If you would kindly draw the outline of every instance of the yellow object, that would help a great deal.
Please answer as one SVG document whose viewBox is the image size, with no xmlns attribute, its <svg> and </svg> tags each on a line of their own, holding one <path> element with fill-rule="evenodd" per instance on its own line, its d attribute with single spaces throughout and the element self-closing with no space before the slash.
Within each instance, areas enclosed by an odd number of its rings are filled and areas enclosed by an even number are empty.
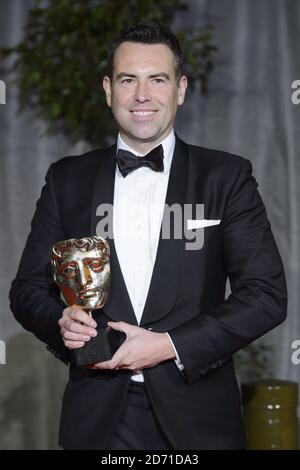
<svg viewBox="0 0 300 470">
<path fill-rule="evenodd" d="M 298 384 L 295 382 L 273 379 L 268 379 L 242 385 L 242 393 L 244 413 L 244 420 L 247 439 L 247 449 L 252 450 L 273 450 L 277 449 L 288 450 L 293 450 L 298 449 L 298 421 L 297 416 L 298 394 Z"/>
</svg>

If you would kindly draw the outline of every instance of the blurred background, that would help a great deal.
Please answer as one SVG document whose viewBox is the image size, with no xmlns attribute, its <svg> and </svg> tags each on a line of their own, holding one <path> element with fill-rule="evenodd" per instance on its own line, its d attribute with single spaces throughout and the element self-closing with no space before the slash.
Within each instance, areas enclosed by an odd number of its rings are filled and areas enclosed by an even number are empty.
<svg viewBox="0 0 300 470">
<path fill-rule="evenodd" d="M 15 275 L 47 169 L 51 163 L 66 155 L 77 154 L 108 143 L 115 137 L 114 129 L 104 102 L 101 81 L 105 63 L 106 42 L 118 31 L 135 19 L 151 18 L 169 22 L 184 44 L 188 74 L 192 86 L 184 106 L 178 112 L 176 131 L 188 143 L 220 149 L 241 155 L 250 160 L 285 267 L 289 293 L 288 318 L 286 322 L 237 355 L 236 362 L 240 383 L 269 378 L 300 382 L 300 354 L 296 354 L 300 346 L 300 163 L 299 154 L 300 104 L 292 102 L 292 83 L 300 78 L 300 2 L 296 0 L 238 0 L 136 1 L 14 0 L 0 0 L 0 79 L 6 84 L 5 99 L 0 99 L 0 194 L 1 208 L 0 243 L 1 253 L 0 292 L 1 296 L 0 339 L 6 347 L 6 358 L 1 347 L 0 368 L 0 449 L 56 449 L 60 404 L 68 373 L 67 367 L 57 360 L 30 334 L 22 330 L 10 312 L 8 298 L 10 284 Z"/>
</svg>

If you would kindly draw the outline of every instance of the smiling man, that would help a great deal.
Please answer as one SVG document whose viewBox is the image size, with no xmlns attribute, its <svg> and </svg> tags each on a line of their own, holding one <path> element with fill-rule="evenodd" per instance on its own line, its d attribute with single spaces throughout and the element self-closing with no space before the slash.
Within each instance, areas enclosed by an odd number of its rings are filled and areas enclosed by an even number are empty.
<svg viewBox="0 0 300 470">
<path fill-rule="evenodd" d="M 49 169 L 17 275 L 10 292 L 11 306 L 17 320 L 46 344 L 57 357 L 70 365 L 70 376 L 63 399 L 59 442 L 64 449 L 154 449 L 245 449 L 239 390 L 234 372 L 232 354 L 285 320 L 287 296 L 283 267 L 249 161 L 235 155 L 188 145 L 175 135 L 173 125 L 178 106 L 184 103 L 187 81 L 183 68 L 180 46 L 175 36 L 166 26 L 151 22 L 136 23 L 116 38 L 110 47 L 107 76 L 102 80 L 106 98 L 119 129 L 116 144 L 108 149 L 91 151 L 83 156 L 61 159 Z M 66 308 L 52 279 L 48 254 L 49 247 L 59 240 L 97 235 L 105 236 L 110 245 L 111 287 L 108 302 L 93 320 L 77 306 Z M 110 360 L 87 367 L 76 367 L 72 354 L 106 325 L 125 333 L 127 338 Z M 204 208 L 203 217 L 174 223 L 169 237 L 161 236 L 167 208 L 183 208 L 187 205 L 196 209 L 201 204 Z M 204 243 L 200 250 L 188 250 L 184 236 L 178 236 L 178 226 L 187 225 L 193 230 L 204 230 Z M 113 234 L 98 233 L 102 217 L 100 208 L 113 204 Z M 232 292 L 226 300 L 225 289 L 228 277 Z"/>
</svg>

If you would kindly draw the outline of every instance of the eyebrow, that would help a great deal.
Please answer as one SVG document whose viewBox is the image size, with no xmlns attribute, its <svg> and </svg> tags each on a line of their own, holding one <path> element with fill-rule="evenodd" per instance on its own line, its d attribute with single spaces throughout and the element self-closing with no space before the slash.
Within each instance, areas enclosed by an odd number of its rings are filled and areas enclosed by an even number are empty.
<svg viewBox="0 0 300 470">
<path fill-rule="evenodd" d="M 118 80 L 124 77 L 135 78 L 137 78 L 137 75 L 129 73 L 123 72 L 122 72 L 117 75 L 116 80 Z M 170 77 L 167 73 L 161 72 L 162 73 L 157 73 L 149 75 L 149 78 L 154 78 L 163 77 L 167 79 L 168 81 L 170 78 Z"/>
</svg>

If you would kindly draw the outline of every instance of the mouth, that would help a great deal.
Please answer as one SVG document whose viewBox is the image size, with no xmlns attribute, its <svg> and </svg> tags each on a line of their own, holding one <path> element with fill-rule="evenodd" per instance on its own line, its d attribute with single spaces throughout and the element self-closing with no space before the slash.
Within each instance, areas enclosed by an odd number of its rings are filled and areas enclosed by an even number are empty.
<svg viewBox="0 0 300 470">
<path fill-rule="evenodd" d="M 158 111 L 159 110 L 134 110 L 130 111 L 131 115 L 135 118 L 133 119 L 140 121 L 151 120 L 153 117 Z"/>
<path fill-rule="evenodd" d="M 80 291 L 79 295 L 80 299 L 85 300 L 85 299 L 89 299 L 98 295 L 98 289 L 87 289 L 89 290 Z"/>
</svg>

